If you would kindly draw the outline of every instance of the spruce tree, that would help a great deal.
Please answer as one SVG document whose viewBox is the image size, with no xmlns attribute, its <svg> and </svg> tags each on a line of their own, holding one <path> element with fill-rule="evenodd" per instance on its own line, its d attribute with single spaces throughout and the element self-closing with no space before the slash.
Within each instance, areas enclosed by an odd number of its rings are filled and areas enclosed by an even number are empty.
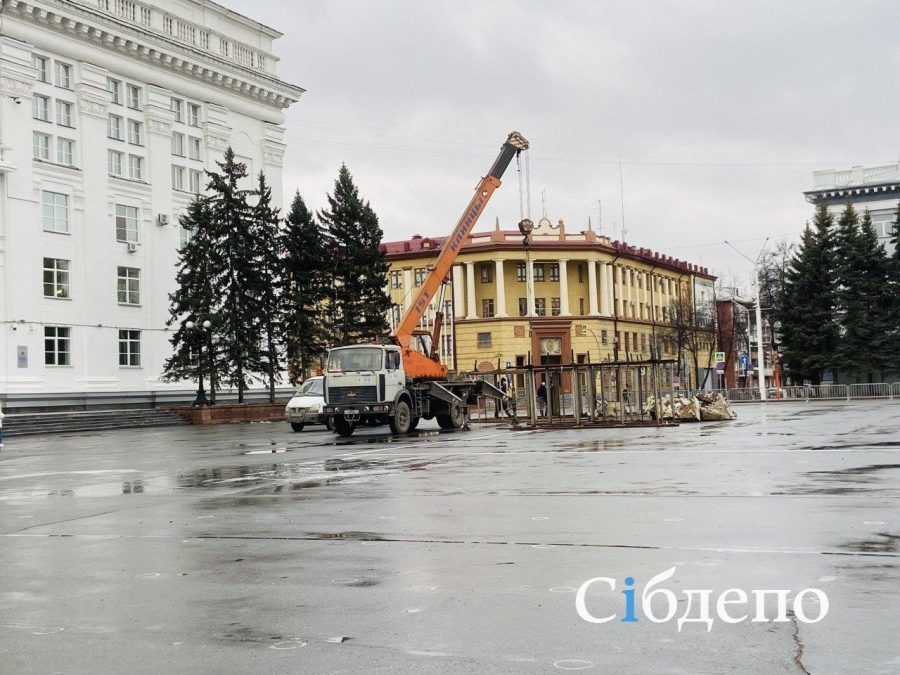
<svg viewBox="0 0 900 675">
<path fill-rule="evenodd" d="M 258 176 L 257 203 L 253 210 L 253 242 L 256 249 L 252 264 L 258 265 L 258 273 L 250 277 L 259 284 L 255 292 L 257 307 L 261 322 L 263 345 L 263 371 L 267 377 L 269 392 L 269 402 L 275 403 L 275 384 L 281 380 L 280 365 L 283 346 L 281 293 L 280 293 L 282 265 L 280 251 L 280 220 L 279 209 L 273 207 L 271 190 L 266 181 L 264 173 L 260 172 Z"/>
<path fill-rule="evenodd" d="M 888 260 L 888 273 L 889 279 L 888 286 L 889 294 L 892 299 L 890 315 L 889 349 L 891 354 L 900 354 L 900 202 L 898 202 L 897 211 L 893 225 L 890 241 L 894 250 Z M 895 362 L 891 365 L 895 373 L 900 373 L 900 366 Z"/>
<path fill-rule="evenodd" d="M 327 233 L 316 221 L 298 191 L 295 195 L 280 235 L 279 248 L 282 252 L 282 277 L 283 331 L 286 347 L 289 379 L 293 384 L 308 376 L 316 364 L 320 363 L 328 345 L 329 328 L 325 311 L 333 272 L 330 241 Z"/>
<path fill-rule="evenodd" d="M 387 331 L 387 312 L 390 307 L 390 300 L 385 289 L 388 266 L 380 247 L 383 234 L 376 215 L 369 203 L 362 200 L 346 166 L 342 164 L 333 195 L 327 195 L 329 209 L 318 212 L 319 220 L 328 230 L 333 241 L 332 254 L 334 277 L 330 300 L 335 339 L 341 342 L 364 341 L 378 338 Z"/>
<path fill-rule="evenodd" d="M 169 381 L 197 379 L 205 375 L 209 378 L 210 400 L 215 403 L 216 379 L 214 369 L 210 367 L 214 360 L 214 355 L 209 353 L 211 331 L 215 331 L 216 308 L 218 299 L 216 274 L 210 263 L 214 256 L 217 235 L 213 227 L 208 201 L 205 197 L 198 197 L 188 205 L 185 213 L 180 218 L 180 225 L 190 233 L 190 239 L 179 249 L 176 275 L 177 289 L 169 295 L 170 306 L 167 326 L 177 326 L 170 340 L 174 351 L 164 364 L 163 378 Z M 206 320 L 213 324 L 209 330 L 201 327 Z M 195 324 L 192 328 L 185 327 L 188 322 Z"/>
<path fill-rule="evenodd" d="M 848 199 L 835 228 L 834 237 L 835 244 L 834 273 L 836 297 L 835 309 L 840 328 L 840 336 L 835 356 L 835 366 L 850 373 L 857 374 L 860 361 L 859 342 L 861 338 L 859 323 L 865 308 L 860 306 L 857 290 L 862 263 L 858 213 Z"/>
<path fill-rule="evenodd" d="M 834 251 L 831 229 L 834 220 L 823 201 L 817 208 L 814 219 L 814 230 L 807 225 L 803 232 L 800 245 L 786 275 L 780 306 L 780 315 L 783 337 L 783 359 L 786 369 L 797 379 L 809 378 L 814 384 L 820 384 L 823 369 L 833 367 L 838 335 L 838 329 L 835 319 L 835 287 L 833 271 Z"/>
<path fill-rule="evenodd" d="M 255 374 L 265 371 L 263 350 L 261 346 L 262 317 L 257 295 L 262 284 L 260 266 L 256 258 L 258 248 L 254 240 L 253 212 L 247 200 L 256 192 L 240 188 L 238 182 L 247 176 L 246 165 L 236 161 L 233 150 L 229 147 L 222 162 L 216 162 L 219 171 L 208 172 L 210 181 L 208 187 L 210 214 L 216 236 L 210 263 L 217 288 L 218 300 L 214 323 L 217 335 L 216 366 L 222 382 L 238 389 L 238 403 L 243 403 L 244 393 Z"/>
</svg>

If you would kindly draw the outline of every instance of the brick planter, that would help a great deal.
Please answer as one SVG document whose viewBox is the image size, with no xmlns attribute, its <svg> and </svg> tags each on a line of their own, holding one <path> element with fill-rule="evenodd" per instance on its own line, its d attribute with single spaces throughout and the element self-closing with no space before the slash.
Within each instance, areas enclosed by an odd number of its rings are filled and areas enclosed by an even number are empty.
<svg viewBox="0 0 900 675">
<path fill-rule="evenodd" d="M 283 421 L 286 402 L 271 404 L 233 404 L 209 406 L 171 408 L 172 411 L 191 423 L 200 425 L 242 423 L 258 421 Z"/>
</svg>

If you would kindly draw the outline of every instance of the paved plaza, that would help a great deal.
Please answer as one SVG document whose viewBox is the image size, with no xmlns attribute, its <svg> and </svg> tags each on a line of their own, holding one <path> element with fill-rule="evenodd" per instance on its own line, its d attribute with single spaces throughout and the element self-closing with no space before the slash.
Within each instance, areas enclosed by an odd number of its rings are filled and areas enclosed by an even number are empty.
<svg viewBox="0 0 900 675">
<path fill-rule="evenodd" d="M 788 403 L 737 407 L 737 421 L 639 429 L 518 431 L 495 425 L 475 425 L 471 432 L 442 433 L 426 424 L 415 435 L 395 439 L 374 428 L 344 441 L 316 426 L 294 434 L 286 424 L 187 427 L 14 438 L 0 452 L 0 671 L 12 673 L 85 672 L 509 672 L 667 672 L 851 673 L 900 671 L 900 501 L 900 402 Z M 820 621 L 722 622 L 713 610 L 711 631 L 703 622 L 652 621 L 588 623 L 576 611 L 576 589 L 594 576 L 617 579 L 616 592 L 593 585 L 588 600 L 593 615 L 624 614 L 623 579 L 634 578 L 638 597 L 649 579 L 673 567 L 676 574 L 660 585 L 678 593 L 677 617 L 697 615 L 683 589 L 711 589 L 713 600 L 727 589 L 820 589 L 828 595 L 829 613 Z"/>
</svg>

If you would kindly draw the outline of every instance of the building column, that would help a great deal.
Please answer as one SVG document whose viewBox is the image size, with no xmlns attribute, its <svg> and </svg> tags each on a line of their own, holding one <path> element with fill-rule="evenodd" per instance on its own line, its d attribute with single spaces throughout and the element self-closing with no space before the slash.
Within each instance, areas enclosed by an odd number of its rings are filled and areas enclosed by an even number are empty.
<svg viewBox="0 0 900 675">
<path fill-rule="evenodd" d="M 597 260 L 591 259 L 587 261 L 588 271 L 588 283 L 589 305 L 589 315 L 594 316 L 598 315 L 597 289 L 596 268 Z"/>
<path fill-rule="evenodd" d="M 534 285 L 534 271 L 533 262 L 529 256 L 526 263 L 526 293 L 527 315 L 532 318 L 536 313 L 535 308 Z"/>
<path fill-rule="evenodd" d="M 642 272 L 644 282 L 643 282 L 642 305 L 642 313 L 641 311 L 642 318 L 646 318 L 652 321 L 652 308 L 649 307 L 649 285 L 651 281 L 650 275 L 646 272 Z M 644 317 L 644 311 L 651 314 L 650 316 Z"/>
<path fill-rule="evenodd" d="M 504 259 L 495 259 L 495 291 L 496 295 L 495 306 L 495 316 L 500 317 L 507 317 L 505 292 Z"/>
<path fill-rule="evenodd" d="M 600 262 L 600 312 L 602 316 L 610 316 L 609 289 L 609 277 L 608 264 L 605 262 Z"/>
<path fill-rule="evenodd" d="M 413 281 L 411 269 L 404 269 L 402 273 L 403 275 L 403 295 L 400 304 L 402 313 L 409 308 L 414 299 L 413 287 L 412 282 Z"/>
<path fill-rule="evenodd" d="M 475 282 L 474 262 L 466 262 L 466 304 L 467 308 L 466 315 L 466 319 L 474 319 L 478 318 L 476 309 Z"/>
<path fill-rule="evenodd" d="M 457 264 L 452 267 L 452 281 L 453 303 L 453 310 L 454 318 L 462 318 L 465 316 L 464 295 L 464 281 L 462 265 Z"/>
<path fill-rule="evenodd" d="M 559 271 L 559 281 L 560 303 L 560 316 L 570 316 L 569 300 L 567 270 L 567 259 L 558 259 Z"/>
</svg>

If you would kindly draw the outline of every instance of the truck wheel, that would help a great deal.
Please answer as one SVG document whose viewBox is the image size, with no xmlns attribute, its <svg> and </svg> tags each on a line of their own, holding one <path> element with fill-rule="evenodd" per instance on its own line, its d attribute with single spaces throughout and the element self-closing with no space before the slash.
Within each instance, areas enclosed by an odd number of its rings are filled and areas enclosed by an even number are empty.
<svg viewBox="0 0 900 675">
<path fill-rule="evenodd" d="M 304 429 L 304 424 L 302 423 L 291 423 L 291 427 L 294 432 L 300 432 Z"/>
<path fill-rule="evenodd" d="M 334 422 L 334 418 L 330 416 L 326 418 L 326 420 L 325 425 L 327 430 L 330 431 L 334 431 L 335 427 Z"/>
<path fill-rule="evenodd" d="M 350 437 L 354 432 L 356 427 L 356 423 L 347 421 L 343 416 L 335 416 L 334 421 L 335 425 L 335 429 L 340 436 L 345 437 Z"/>
<path fill-rule="evenodd" d="M 437 420 L 438 424 L 441 429 L 458 429 L 462 427 L 464 423 L 463 409 L 456 405 L 452 405 L 449 414 L 440 414 L 435 416 Z"/>
<path fill-rule="evenodd" d="M 402 400 L 396 404 L 394 415 L 389 418 L 389 425 L 392 433 L 400 435 L 408 433 L 412 427 L 412 421 L 413 417 L 409 405 L 406 401 Z"/>
</svg>

